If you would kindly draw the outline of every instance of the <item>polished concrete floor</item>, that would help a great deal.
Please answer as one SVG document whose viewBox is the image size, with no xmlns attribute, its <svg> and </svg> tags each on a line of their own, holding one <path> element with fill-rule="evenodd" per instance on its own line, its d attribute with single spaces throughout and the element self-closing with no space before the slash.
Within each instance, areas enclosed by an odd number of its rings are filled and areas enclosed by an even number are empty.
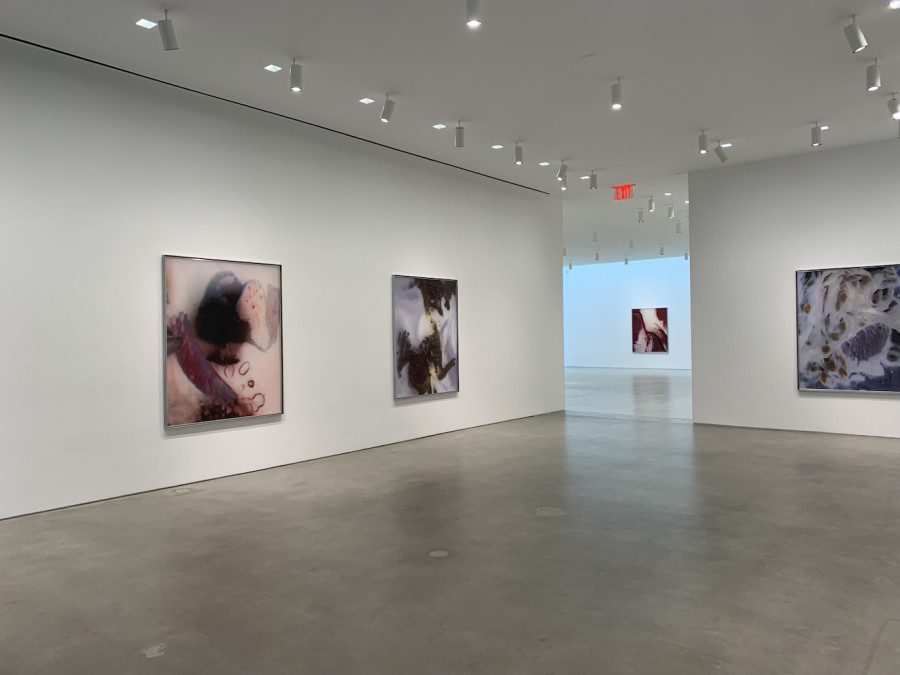
<svg viewBox="0 0 900 675">
<path fill-rule="evenodd" d="M 571 412 L 645 418 L 690 420 L 692 416 L 691 401 L 691 370 L 683 370 L 605 368 L 565 368 L 566 394 L 566 409 Z"/>
<path fill-rule="evenodd" d="M 438 436 L 333 458 L 2 522 L 0 526 L 0 672 L 6 674 L 241 673 L 659 673 L 896 674 L 900 657 L 900 444 L 897 440 L 713 427 L 557 413 Z"/>
</svg>

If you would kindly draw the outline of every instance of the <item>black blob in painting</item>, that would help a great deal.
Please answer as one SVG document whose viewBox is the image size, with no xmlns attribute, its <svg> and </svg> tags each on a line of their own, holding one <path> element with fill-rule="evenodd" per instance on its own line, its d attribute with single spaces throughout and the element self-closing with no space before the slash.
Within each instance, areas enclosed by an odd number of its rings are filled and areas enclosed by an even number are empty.
<svg viewBox="0 0 900 675">
<path fill-rule="evenodd" d="M 283 408 L 282 393 L 283 389 L 281 319 L 281 265 L 163 256 L 166 339 L 165 384 L 166 426 L 172 427 L 231 418 L 282 414 Z"/>
<path fill-rule="evenodd" d="M 404 276 L 393 276 L 394 387 L 395 398 L 400 399 L 432 394 L 459 391 L 458 356 L 457 281 L 451 280 Z"/>
</svg>

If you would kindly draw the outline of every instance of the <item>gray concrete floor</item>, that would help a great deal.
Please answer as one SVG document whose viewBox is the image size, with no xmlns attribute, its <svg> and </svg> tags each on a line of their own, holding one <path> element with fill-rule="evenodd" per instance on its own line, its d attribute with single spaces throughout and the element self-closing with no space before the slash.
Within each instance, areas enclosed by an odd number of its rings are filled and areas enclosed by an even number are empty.
<svg viewBox="0 0 900 675">
<path fill-rule="evenodd" d="M 434 437 L 288 467 L 1 522 L 0 527 L 0 673 L 667 673 L 897 673 L 900 645 L 900 444 L 897 440 L 699 426 L 557 413 Z"/>
<path fill-rule="evenodd" d="M 659 419 L 673 419 L 688 420 L 692 418 L 691 385 L 691 370 L 601 368 L 565 368 L 566 394 L 566 409 L 571 412 Z"/>
</svg>

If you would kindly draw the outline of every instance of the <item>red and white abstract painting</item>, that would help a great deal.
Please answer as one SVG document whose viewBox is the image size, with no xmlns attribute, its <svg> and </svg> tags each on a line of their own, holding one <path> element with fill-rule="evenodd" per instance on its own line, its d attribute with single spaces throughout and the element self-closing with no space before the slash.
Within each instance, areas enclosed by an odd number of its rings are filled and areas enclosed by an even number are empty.
<svg viewBox="0 0 900 675">
<path fill-rule="evenodd" d="M 669 349 L 667 308 L 645 308 L 632 310 L 632 341 L 633 353 L 668 353 Z"/>
</svg>

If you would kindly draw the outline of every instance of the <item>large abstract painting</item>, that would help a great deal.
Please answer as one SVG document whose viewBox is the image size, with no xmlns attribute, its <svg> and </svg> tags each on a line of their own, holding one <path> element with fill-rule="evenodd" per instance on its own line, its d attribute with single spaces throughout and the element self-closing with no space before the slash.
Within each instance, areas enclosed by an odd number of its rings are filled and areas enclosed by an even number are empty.
<svg viewBox="0 0 900 675">
<path fill-rule="evenodd" d="M 798 353 L 798 385 L 801 390 L 900 392 L 900 265 L 798 271 L 796 275 Z"/>
<path fill-rule="evenodd" d="M 220 419 L 281 414 L 283 409 L 281 286 L 281 265 L 163 256 L 166 345 L 165 374 L 165 415 L 167 427 L 215 421 Z"/>
<path fill-rule="evenodd" d="M 667 353 L 669 349 L 669 343 L 667 313 L 667 308 L 632 309 L 632 347 L 634 353 Z"/>
<path fill-rule="evenodd" d="M 398 399 L 441 393 L 459 391 L 458 348 L 457 280 L 452 280 L 405 276 L 394 276 L 392 280 L 394 353 L 394 396 Z"/>
</svg>

